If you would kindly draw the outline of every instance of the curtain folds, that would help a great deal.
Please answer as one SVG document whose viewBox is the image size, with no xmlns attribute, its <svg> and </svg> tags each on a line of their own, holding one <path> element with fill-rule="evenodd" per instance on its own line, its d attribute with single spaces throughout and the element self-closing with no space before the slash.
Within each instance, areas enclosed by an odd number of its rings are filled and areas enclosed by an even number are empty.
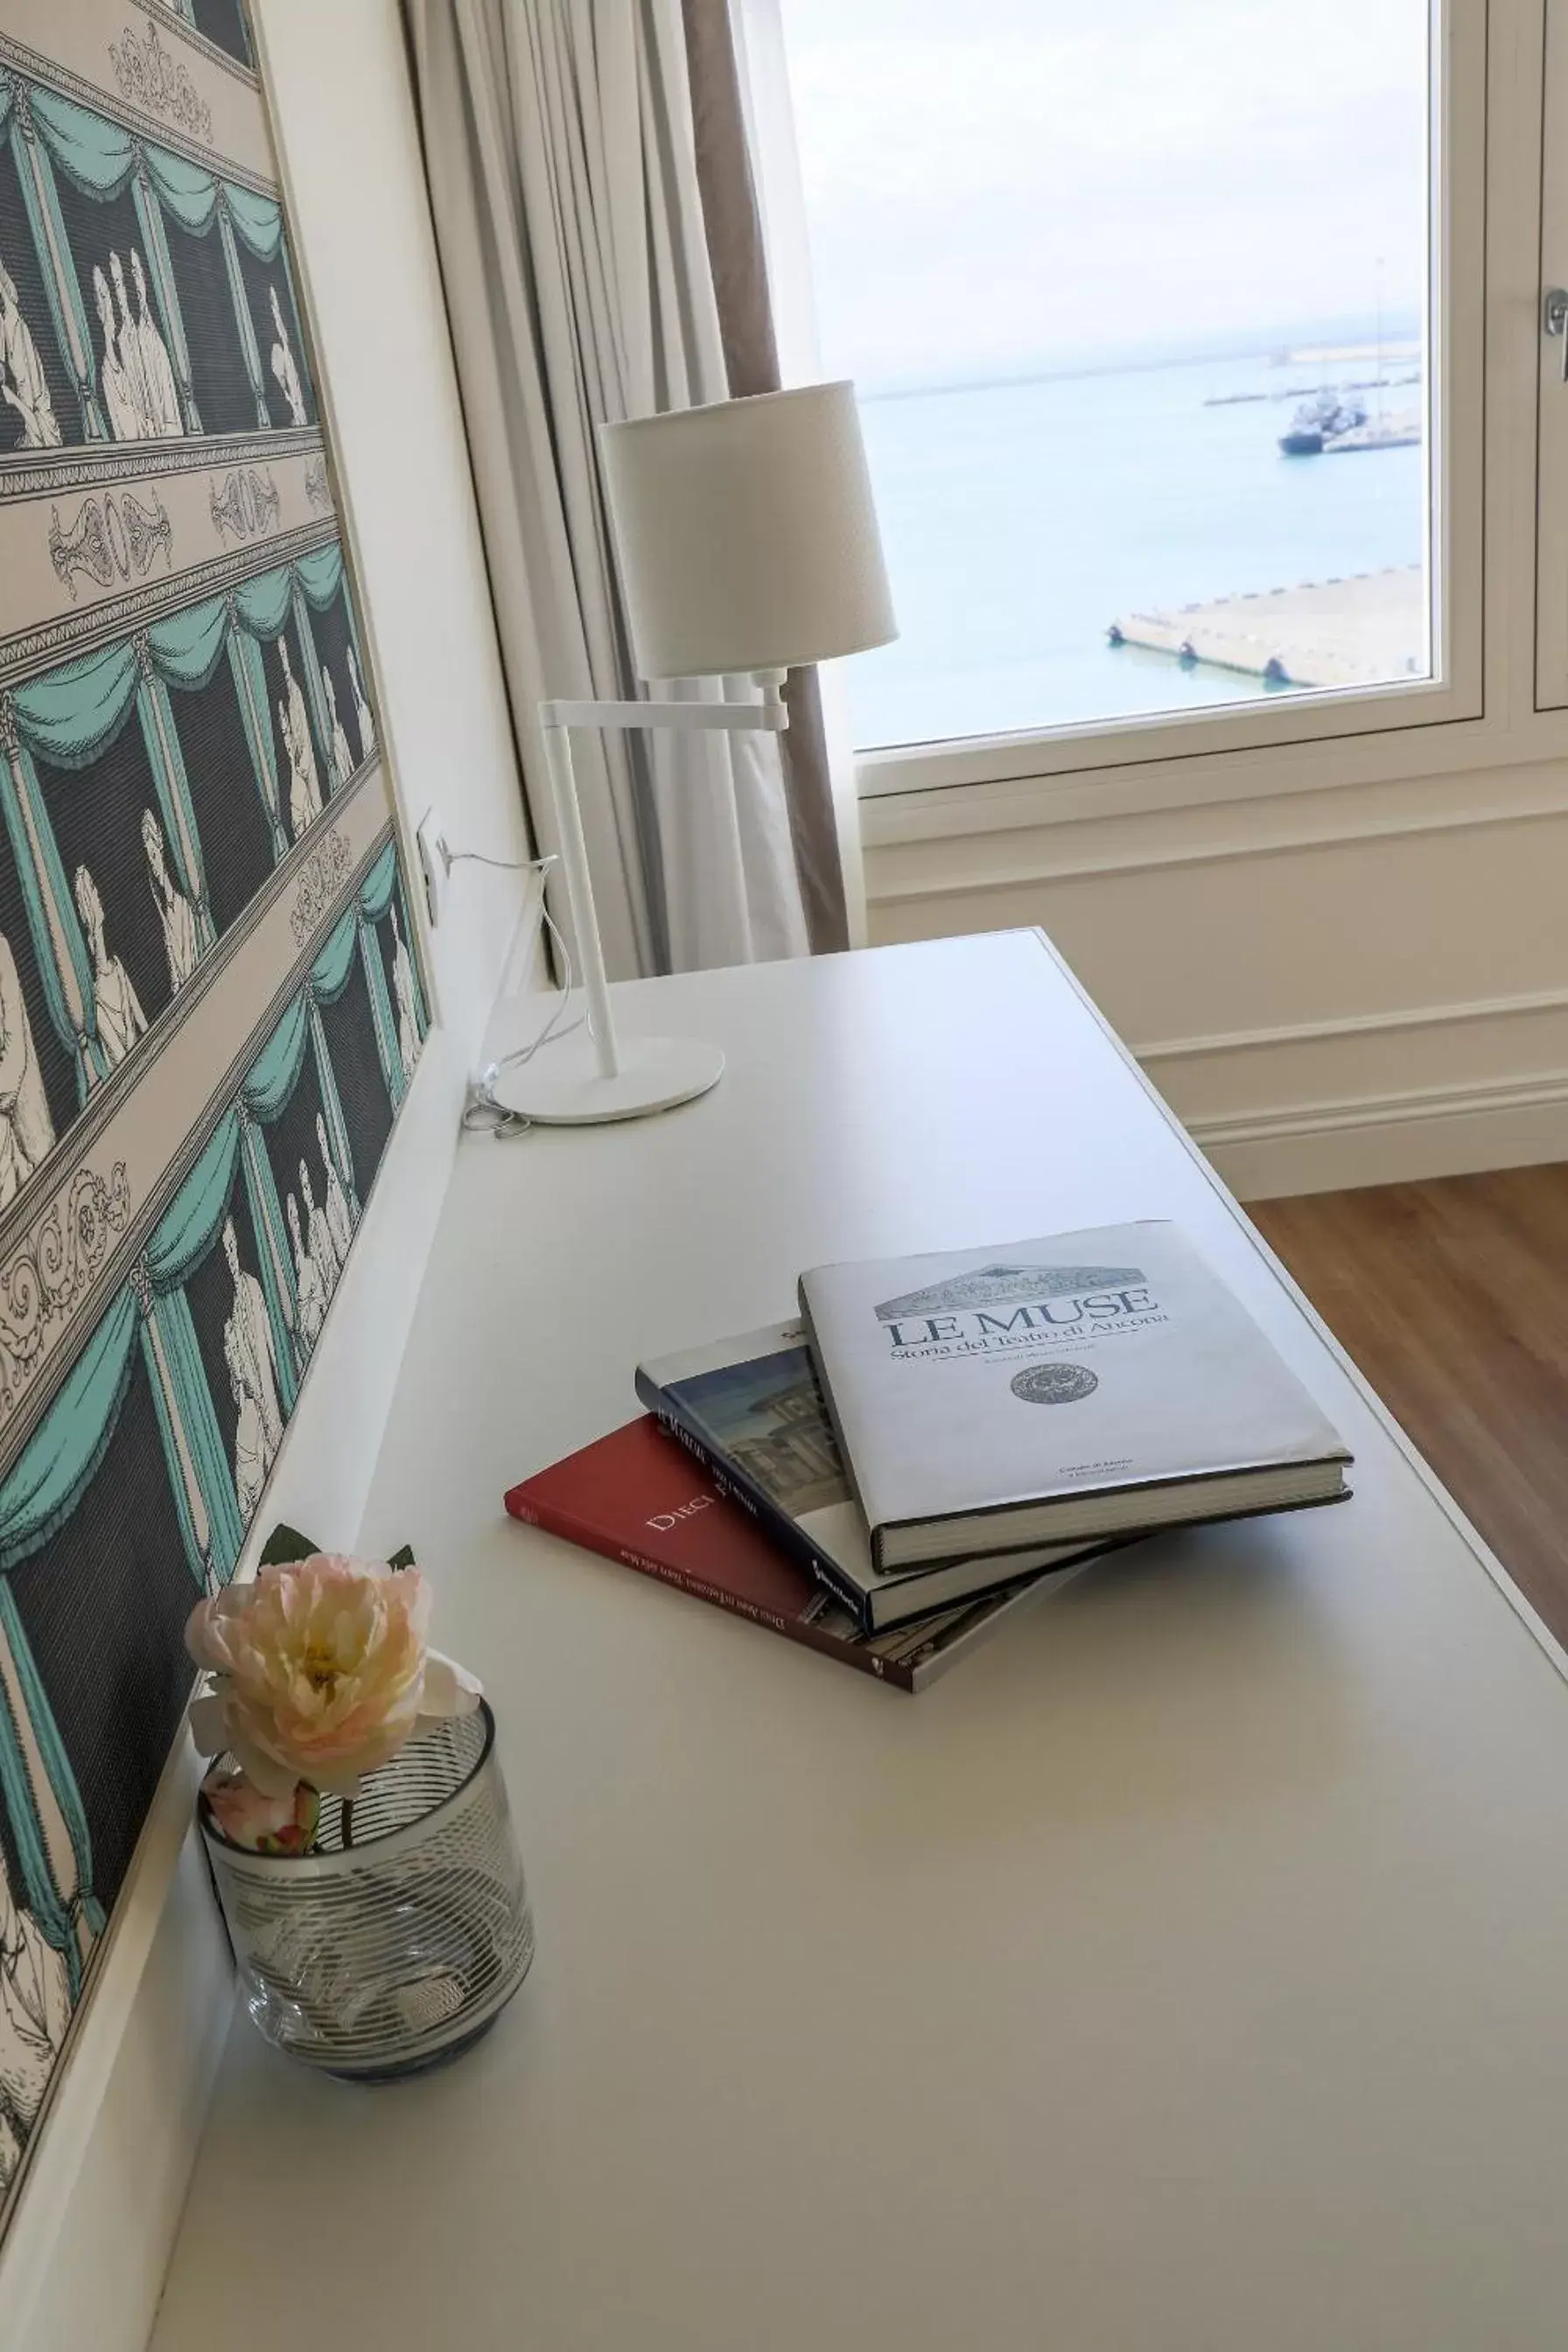
<svg viewBox="0 0 1568 2352">
<path fill-rule="evenodd" d="M 274 731 L 268 716 L 268 690 L 259 647 L 255 639 L 236 627 L 227 637 L 227 653 L 240 710 L 243 730 L 258 788 L 268 818 L 275 860 L 288 853 L 289 836 L 282 809 Z"/>
<path fill-rule="evenodd" d="M 554 846 L 536 706 L 546 696 L 624 698 L 637 691 L 614 562 L 595 430 L 601 422 L 725 397 L 728 386 L 698 188 L 679 0 L 406 0 L 437 229 L 509 687 L 536 835 Z M 618 975 L 800 953 L 809 943 L 777 740 L 761 735 L 601 734 L 583 730 L 573 746 L 608 966 Z M 701 697 L 752 691 L 744 680 L 680 689 Z"/>
<path fill-rule="evenodd" d="M 124 1291 L 110 1305 L 5 1483 L 0 1508 L 0 1572 L 34 1552 L 70 1515 L 100 1461 L 114 1430 L 129 1377 L 137 1321 L 135 1299 Z"/>
<path fill-rule="evenodd" d="M 342 547 L 336 541 L 293 564 L 277 567 L 241 582 L 229 594 L 205 600 L 152 624 L 143 639 L 159 677 L 182 688 L 198 688 L 207 683 L 222 656 L 232 626 L 265 642 L 275 640 L 297 612 L 296 597 L 321 611 L 332 603 L 342 578 Z M 137 689 L 139 672 L 136 641 L 121 641 L 72 660 L 10 690 L 20 733 L 27 747 L 57 766 L 73 769 L 90 765 L 120 730 Z M 310 632 L 301 626 L 301 639 L 310 645 Z"/>
<path fill-rule="evenodd" d="M 343 560 L 341 542 L 334 541 L 296 560 L 293 569 L 300 589 L 307 603 L 317 610 L 327 610 L 337 598 L 343 583 Z"/>
<path fill-rule="evenodd" d="M 120 194 L 142 163 L 164 209 L 185 231 L 201 236 L 211 228 L 221 189 L 237 235 L 260 259 L 275 259 L 281 237 L 281 212 L 276 201 L 221 179 L 207 170 L 74 103 L 58 92 L 33 84 L 28 90 L 33 121 L 56 165 L 86 194 L 100 201 Z"/>
<path fill-rule="evenodd" d="M 310 993 L 317 1002 L 331 1003 L 340 998 L 352 972 L 356 936 L 356 910 L 351 907 L 334 926 L 312 966 L 310 982 Z"/>
<path fill-rule="evenodd" d="M 216 937 L 184 752 L 167 688 L 200 689 L 227 655 L 256 782 L 279 858 L 289 849 L 268 690 L 259 644 L 276 640 L 291 617 L 297 625 L 307 698 L 321 744 L 330 743 L 319 658 L 305 613 L 328 609 L 343 592 L 342 546 L 335 541 L 290 565 L 279 566 L 155 622 L 142 635 L 83 656 L 10 691 L 19 747 L 9 785 L 0 767 L 0 805 L 12 826 L 51 1015 L 58 1034 L 77 1056 L 81 1092 L 101 1073 L 93 1016 L 90 961 L 46 817 L 32 760 L 35 755 L 65 771 L 85 768 L 98 759 L 136 709 L 165 831 L 182 888 L 192 898 L 204 946 Z M 28 835 L 36 829 L 46 870 L 40 882 L 32 877 Z"/>
<path fill-rule="evenodd" d="M 0 1792 L 16 1844 L 27 1903 L 47 1941 L 65 1957 L 72 2000 L 79 1995 L 84 1954 L 106 1926 L 106 1911 L 91 1892 L 92 1855 L 85 1809 L 8 1582 L 0 1577 Z"/>
<path fill-rule="evenodd" d="M 35 123 L 27 90 L 11 77 L 6 77 L 7 103 L 0 123 L 0 136 L 9 136 L 30 234 L 43 265 L 47 296 L 57 337 L 71 369 L 81 415 L 83 437 L 89 442 L 110 437 L 98 394 L 97 364 L 81 291 L 70 255 L 50 158 L 45 141 L 30 132 Z"/>
<path fill-rule="evenodd" d="M 403 1066 L 383 960 L 374 930 L 367 921 L 357 921 L 355 930 L 358 949 L 369 992 L 377 1051 L 384 1078 L 395 1107 L 401 1103 L 405 1087 Z"/>
<path fill-rule="evenodd" d="M 731 9 L 733 0 L 680 0 L 692 102 L 697 175 L 722 342 L 728 390 L 732 398 L 754 396 L 781 389 L 784 382 L 772 309 L 761 207 L 750 150 Z M 780 741 L 787 778 L 795 853 L 814 948 L 820 952 L 847 948 L 850 942 L 847 884 L 817 672 L 811 667 L 791 671 L 784 691 L 791 724 Z"/>
<path fill-rule="evenodd" d="M 393 903 L 397 883 L 397 862 L 395 844 L 391 842 L 368 871 L 359 893 L 359 909 L 365 919 L 373 923 L 380 920 Z"/>
<path fill-rule="evenodd" d="M 33 756 L 18 731 L 14 748 L 8 744 L 0 764 L 0 809 L 21 888 L 29 930 L 35 946 L 47 1014 L 58 1039 L 72 1057 L 79 1099 L 84 1104 L 90 1087 L 109 1066 L 97 1037 L 91 961 L 47 813 Z"/>
</svg>

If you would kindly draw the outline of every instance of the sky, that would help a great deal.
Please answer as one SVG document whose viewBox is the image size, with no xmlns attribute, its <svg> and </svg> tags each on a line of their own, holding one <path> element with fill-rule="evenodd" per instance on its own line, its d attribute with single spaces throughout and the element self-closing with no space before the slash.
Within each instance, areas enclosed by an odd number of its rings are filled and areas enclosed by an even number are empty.
<svg viewBox="0 0 1568 2352">
<path fill-rule="evenodd" d="M 1387 318 L 1410 329 L 1417 317 L 1426 271 L 1427 0 L 782 0 L 826 366 L 871 390 L 910 383 L 973 381 L 1189 352 L 1253 349 L 1373 320 L 1381 280 Z"/>
</svg>

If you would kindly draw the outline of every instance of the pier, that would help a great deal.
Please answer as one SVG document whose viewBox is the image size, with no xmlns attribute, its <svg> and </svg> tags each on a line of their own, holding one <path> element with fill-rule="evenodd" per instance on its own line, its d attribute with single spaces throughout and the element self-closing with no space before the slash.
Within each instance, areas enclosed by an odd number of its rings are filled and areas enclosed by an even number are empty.
<svg viewBox="0 0 1568 2352">
<path fill-rule="evenodd" d="M 1281 687 L 1349 688 L 1427 675 L 1427 596 L 1422 566 L 1409 566 L 1124 615 L 1111 624 L 1109 640 L 1267 680 Z"/>
</svg>

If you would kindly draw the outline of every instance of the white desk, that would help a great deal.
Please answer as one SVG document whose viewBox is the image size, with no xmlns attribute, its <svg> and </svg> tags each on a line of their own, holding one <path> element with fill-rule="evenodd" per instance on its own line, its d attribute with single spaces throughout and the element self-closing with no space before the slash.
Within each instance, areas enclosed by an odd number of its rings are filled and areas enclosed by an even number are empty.
<svg viewBox="0 0 1568 2352">
<path fill-rule="evenodd" d="M 487 1677 L 536 1900 L 540 1953 L 525 1990 L 487 2042 L 450 2072 L 398 2090 L 351 2091 L 290 2068 L 237 2024 L 171 2278 L 155 2352 L 1563 2352 L 1568 2331 L 1568 1695 L 1548 1646 L 1037 936 L 1023 933 L 642 985 L 618 992 L 628 1026 L 700 1028 L 731 1056 L 719 1091 L 661 1121 L 464 1147 L 379 1473 L 371 1535 L 412 1541 L 439 1582 L 437 1638 Z M 1094 1570 L 919 1699 L 890 1691 L 500 1516 L 503 1486 L 633 1413 L 634 1360 L 787 1313 L 797 1267 L 828 1256 L 982 1244 L 1148 1214 L 1184 1220 L 1342 1427 L 1358 1457 L 1353 1504 L 1149 1545 Z"/>
</svg>

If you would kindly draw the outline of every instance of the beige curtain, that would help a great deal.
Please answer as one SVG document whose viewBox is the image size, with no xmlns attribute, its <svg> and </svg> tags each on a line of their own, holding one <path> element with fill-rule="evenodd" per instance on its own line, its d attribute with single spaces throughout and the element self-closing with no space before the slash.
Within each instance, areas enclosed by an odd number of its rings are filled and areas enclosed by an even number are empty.
<svg viewBox="0 0 1568 2352">
<path fill-rule="evenodd" d="M 729 385 L 699 188 L 680 0 L 405 0 L 436 229 L 508 680 L 536 839 L 554 845 L 536 707 L 543 697 L 624 697 L 641 690 L 631 669 L 595 436 L 597 423 L 725 397 Z M 765 735 L 602 735 L 582 730 L 574 748 L 607 965 L 614 975 L 689 969 L 799 953 L 810 943 L 778 741 Z M 691 693 L 752 692 L 746 682 L 720 681 Z"/>
<path fill-rule="evenodd" d="M 783 381 L 773 317 L 760 205 L 749 148 L 729 0 L 682 0 L 699 181 L 730 395 L 739 397 L 779 390 Z M 813 948 L 821 952 L 849 945 L 846 895 L 820 695 L 815 667 L 792 672 L 784 688 L 791 724 L 782 744 L 796 862 Z"/>
</svg>

